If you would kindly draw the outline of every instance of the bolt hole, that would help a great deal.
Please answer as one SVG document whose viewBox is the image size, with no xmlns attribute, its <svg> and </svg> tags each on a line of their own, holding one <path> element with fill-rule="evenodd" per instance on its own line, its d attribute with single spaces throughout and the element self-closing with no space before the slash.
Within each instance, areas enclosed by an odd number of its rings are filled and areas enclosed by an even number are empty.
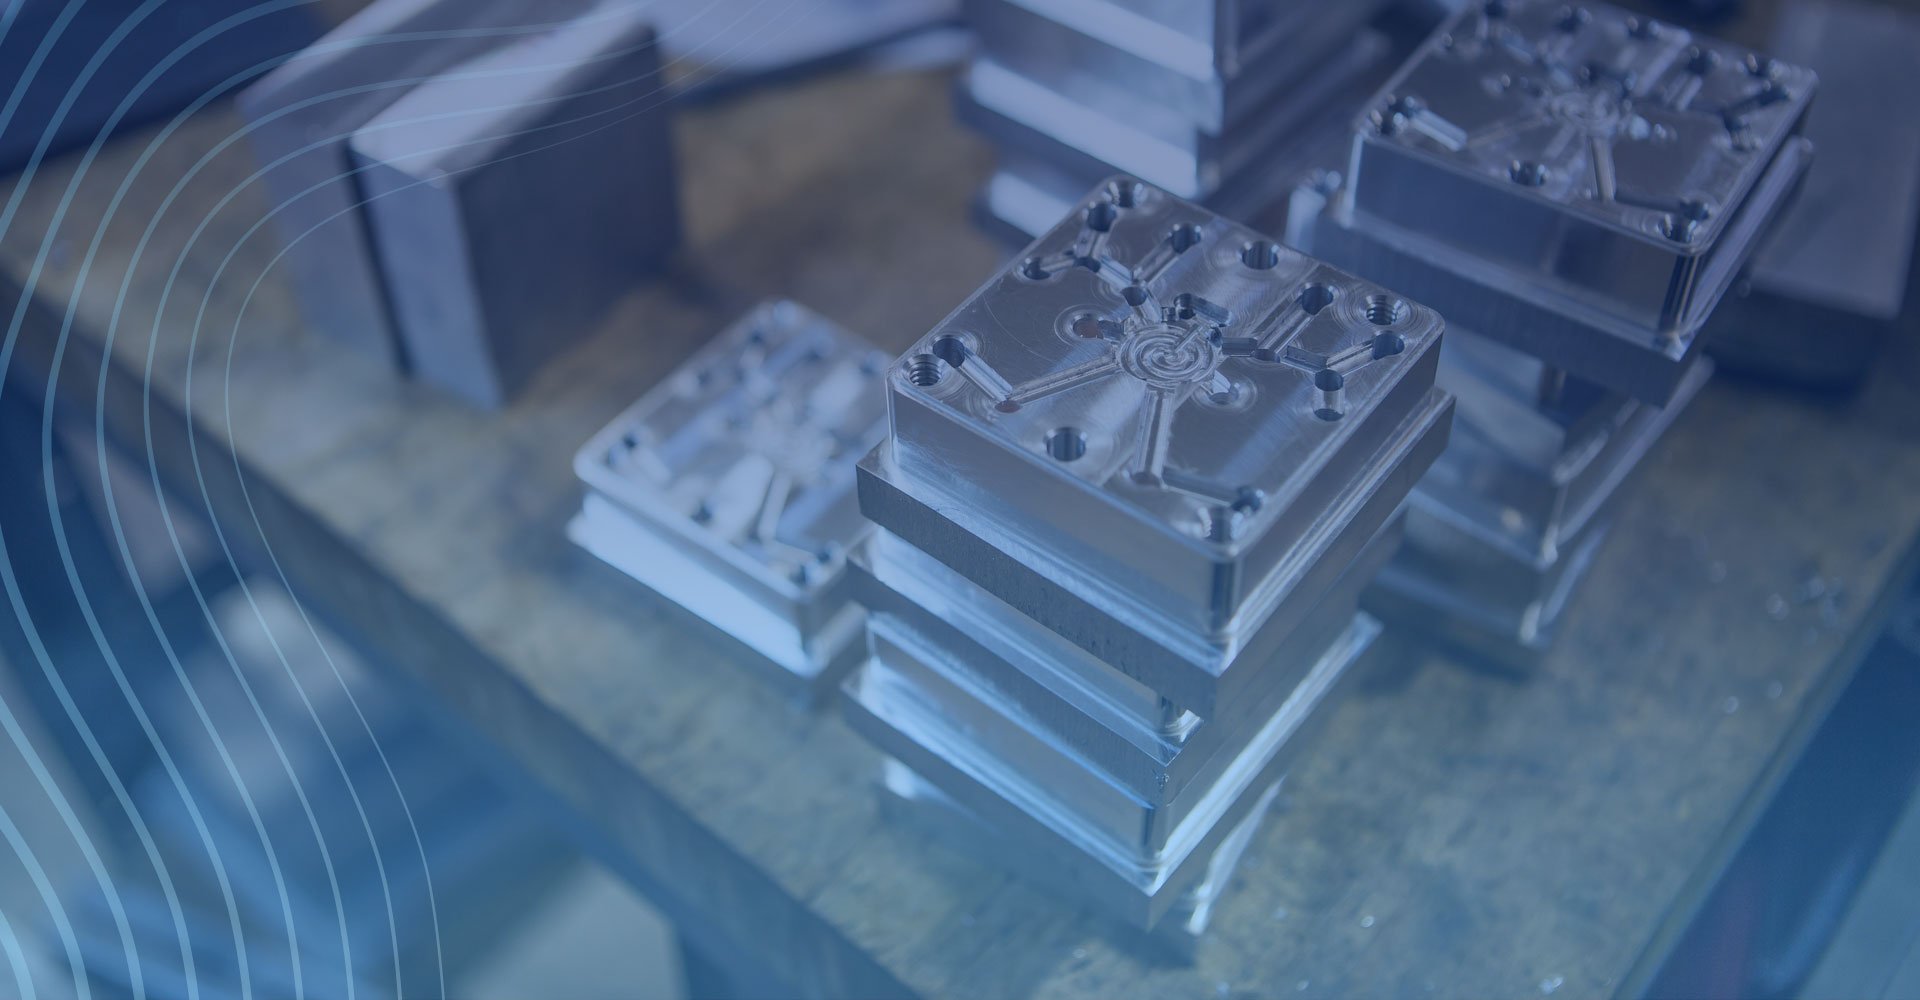
<svg viewBox="0 0 1920 1000">
<path fill-rule="evenodd" d="M 1401 354 L 1405 348 L 1405 339 L 1397 333 L 1389 332 L 1384 332 L 1375 336 L 1372 345 L 1372 354 L 1375 359 L 1381 359 Z"/>
<path fill-rule="evenodd" d="M 1405 302 L 1385 294 L 1375 294 L 1367 297 L 1364 301 L 1364 313 L 1367 319 L 1376 326 L 1389 326 L 1404 319 L 1408 308 Z"/>
<path fill-rule="evenodd" d="M 940 360 L 957 369 L 964 365 L 970 352 L 966 344 L 961 338 L 951 335 L 945 335 L 936 339 L 931 346 L 931 353 Z"/>
<path fill-rule="evenodd" d="M 1119 209 L 1113 202 L 1099 202 L 1089 208 L 1086 214 L 1086 227 L 1096 232 L 1109 232 L 1119 216 Z"/>
<path fill-rule="evenodd" d="M 940 358 L 932 354 L 919 354 L 908 361 L 907 376 L 912 385 L 923 388 L 930 388 L 939 384 L 945 376 L 947 365 Z"/>
<path fill-rule="evenodd" d="M 1549 177 L 1549 169 L 1539 162 L 1517 160 L 1510 165 L 1509 176 L 1512 181 L 1526 187 L 1541 187 Z"/>
<path fill-rule="evenodd" d="M 1168 242 L 1175 253 L 1184 253 L 1200 243 L 1202 236 L 1200 227 L 1196 225 L 1183 223 L 1175 226 L 1169 231 Z"/>
<path fill-rule="evenodd" d="M 1087 435 L 1079 429 L 1071 427 L 1063 427 L 1050 432 L 1045 439 L 1047 453 L 1055 460 L 1064 463 L 1076 461 L 1085 455 L 1088 442 Z"/>
<path fill-rule="evenodd" d="M 1143 192 L 1143 186 L 1138 182 L 1130 180 L 1117 180 L 1112 182 L 1107 186 L 1106 193 L 1109 201 L 1122 208 L 1132 208 L 1136 206 Z"/>
<path fill-rule="evenodd" d="M 1317 283 L 1306 285 L 1301 291 L 1297 300 L 1301 309 L 1309 315 L 1316 315 L 1332 303 L 1335 298 L 1335 293 L 1329 286 Z"/>
<path fill-rule="evenodd" d="M 1279 264 L 1281 255 L 1279 246 L 1271 241 L 1260 240 L 1247 244 L 1243 249 L 1240 256 L 1244 265 L 1255 270 L 1266 270 L 1274 268 Z"/>
</svg>

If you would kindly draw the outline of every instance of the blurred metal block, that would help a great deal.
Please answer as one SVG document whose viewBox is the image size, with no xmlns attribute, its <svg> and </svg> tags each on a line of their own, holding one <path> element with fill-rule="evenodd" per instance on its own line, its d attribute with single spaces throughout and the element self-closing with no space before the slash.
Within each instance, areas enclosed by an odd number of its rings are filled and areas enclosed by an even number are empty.
<svg viewBox="0 0 1920 1000">
<path fill-rule="evenodd" d="M 883 380 L 890 359 L 851 334 L 790 301 L 764 305 L 723 333 L 589 441 L 575 457 L 576 472 L 590 492 L 568 532 L 583 547 L 764 655 L 811 691 L 823 689 L 860 656 L 863 615 L 852 599 L 845 557 L 871 530 L 855 500 L 853 464 L 886 434 Z"/>
<path fill-rule="evenodd" d="M 1713 365 L 1703 359 L 1689 372 L 1674 400 L 1665 408 L 1619 399 L 1595 408 L 1606 417 L 1601 426 L 1569 439 L 1566 450 L 1542 464 L 1500 446 L 1481 420 L 1488 414 L 1462 402 L 1449 448 L 1408 500 L 1406 540 L 1364 599 L 1364 607 L 1392 623 L 1409 625 L 1511 666 L 1528 662 L 1551 645 L 1558 619 L 1587 570 L 1630 478 L 1643 466 L 1646 455 L 1709 380 Z M 1493 411 L 1495 421 L 1513 423 L 1512 415 Z M 1452 331 L 1449 347 L 1462 332 Z"/>
<path fill-rule="evenodd" d="M 966 12 L 987 60 L 1107 120 L 1125 121 L 1140 133 L 1175 142 L 1192 144 L 1194 132 L 1220 137 L 1254 127 L 1283 92 L 1315 76 L 1385 2 L 1373 0 L 1328 4 L 1278 0 L 1184 4 L 1142 4 L 1113 0 L 970 0 Z"/>
<path fill-rule="evenodd" d="M 665 84 L 645 10 L 614 0 L 553 30 L 482 54 L 412 90 L 354 133 L 351 144 L 395 319 L 411 368 L 417 376 L 488 408 L 500 406 L 547 360 L 590 333 L 609 307 L 672 254 L 680 233 Z"/>
<path fill-rule="evenodd" d="M 1328 715 L 1324 708 L 1351 688 L 1352 667 L 1379 632 L 1378 624 L 1360 614 L 1312 667 L 1288 699 L 1209 787 L 1189 787 L 1181 820 L 1167 825 L 1154 807 L 1132 800 L 1096 775 L 1064 759 L 1003 759 L 982 749 L 948 713 L 936 694 L 929 696 L 902 667 L 942 670 L 965 686 L 966 670 L 941 663 L 941 653 L 906 632 L 875 631 L 873 657 L 846 682 L 849 721 L 884 751 L 918 773 L 1004 835 L 1011 850 L 1037 852 L 1053 861 L 1062 880 L 1135 926 L 1151 929 L 1206 872 L 1206 862 L 1287 770 L 1295 752 Z"/>
<path fill-rule="evenodd" d="M 1819 152 L 1802 191 L 1708 325 L 1708 348 L 1723 368 L 1820 388 L 1842 388 L 1864 379 L 1886 338 L 1899 328 L 1920 224 L 1920 106 L 1899 96 L 1913 91 L 1913 66 L 1920 63 L 1920 17 L 1889 7 L 1832 0 L 1798 0 L 1783 6 L 1771 44 L 1779 56 L 1808 66 L 1820 75 L 1821 98 L 1809 113 L 1805 131 Z"/>
<path fill-rule="evenodd" d="M 967 669 L 968 680 L 985 693 L 980 700 L 963 695 L 940 699 L 981 746 L 1009 760 L 1029 760 L 1049 754 L 1070 756 L 1140 801 L 1161 807 L 1176 802 L 1191 783 L 1206 784 L 1209 764 L 1224 764 L 1283 703 L 1321 652 L 1352 619 L 1363 587 L 1400 544 L 1398 520 L 1378 534 L 1325 592 L 1311 596 L 1312 609 L 1259 667 L 1259 682 L 1214 717 L 1202 720 L 1036 623 L 930 557 L 881 530 L 854 557 L 855 597 L 886 625 L 876 632 L 912 635 Z M 1036 740 L 1047 749 L 1031 754 L 1025 749 Z M 936 676 L 921 685 L 930 691 L 942 683 Z"/>
<path fill-rule="evenodd" d="M 1813 73 L 1602 5 L 1569 8 L 1540 0 L 1502 0 L 1469 7 L 1435 34 L 1386 87 L 1358 129 L 1346 182 L 1316 219 L 1295 218 L 1292 233 L 1322 256 L 1415 295 L 1455 321 L 1585 378 L 1657 404 L 1672 397 L 1695 351 L 1699 329 L 1793 192 L 1812 152 L 1795 134 L 1815 87 Z"/>
<path fill-rule="evenodd" d="M 361 210 L 363 197 L 348 146 L 351 135 L 420 83 L 475 55 L 547 29 L 589 6 L 582 0 L 541 5 L 537 12 L 518 2 L 458 2 L 454 0 L 377 0 L 237 96 L 237 105 L 247 124 L 246 136 L 261 165 L 261 176 L 307 327 L 401 368 L 404 360 L 388 310 L 385 286 Z"/>
<path fill-rule="evenodd" d="M 1391 514 L 1443 444 L 1452 401 L 1432 387 L 1441 323 L 1431 311 L 1130 179 L 1115 179 L 909 351 L 890 375 L 891 441 L 861 466 L 861 506 L 868 516 L 1034 619 L 1202 716 L 1243 680 L 1224 676 L 1241 651 L 1314 567 L 1348 562 Z"/>
<path fill-rule="evenodd" d="M 1362 32 L 1322 60 L 1304 80 L 1268 101 L 1250 120 L 1219 136 L 1191 128 L 1154 131 L 1137 111 L 1149 105 L 1139 100 L 1135 114 L 1116 114 L 1051 89 L 984 56 L 973 60 L 955 98 L 961 118 L 1000 144 L 1091 179 L 1125 172 L 1186 199 L 1207 200 L 1250 172 L 1270 179 L 1273 158 L 1296 145 L 1300 131 L 1324 113 L 1327 105 L 1383 61 L 1388 47 L 1383 37 Z"/>
</svg>

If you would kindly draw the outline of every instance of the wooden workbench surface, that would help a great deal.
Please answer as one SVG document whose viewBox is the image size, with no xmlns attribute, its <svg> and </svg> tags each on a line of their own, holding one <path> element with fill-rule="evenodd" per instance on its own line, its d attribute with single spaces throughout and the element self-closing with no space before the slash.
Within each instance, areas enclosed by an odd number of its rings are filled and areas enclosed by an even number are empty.
<svg viewBox="0 0 1920 1000">
<path fill-rule="evenodd" d="M 117 141 L 86 172 L 69 156 L 30 181 L 0 248 L 7 273 L 25 282 L 49 232 L 39 291 L 56 306 L 77 305 L 73 338 L 30 322 L 11 363 L 42 374 L 57 362 L 56 404 L 83 416 L 103 404 L 109 436 L 154 461 L 182 506 L 214 511 L 223 539 L 396 669 L 420 680 L 550 790 L 697 940 L 748 950 L 806 994 L 1095 997 L 1598 994 L 1615 990 L 1671 912 L 1808 706 L 1832 683 L 1848 643 L 1901 563 L 1920 523 L 1920 440 L 1911 365 L 1891 369 L 1856 403 L 1820 404 L 1717 381 L 1654 452 L 1548 662 L 1525 677 L 1467 669 L 1395 639 L 1370 660 L 1368 681 L 1295 773 L 1190 967 L 1149 958 L 1103 922 L 879 818 L 875 753 L 835 718 L 790 710 L 739 647 L 568 545 L 561 526 L 580 501 L 569 459 L 586 437 L 758 297 L 787 294 L 896 350 L 936 322 L 1002 260 L 968 221 L 968 201 L 990 166 L 987 148 L 952 124 L 944 74 L 827 78 L 686 115 L 679 130 L 691 248 L 677 274 L 634 295 L 597 337 L 553 365 L 509 412 L 479 414 L 302 332 L 270 228 L 244 145 L 228 146 L 177 188 L 203 154 L 232 139 L 238 121 L 218 106 L 157 143 L 103 229 L 117 191 L 160 130 Z"/>
</svg>

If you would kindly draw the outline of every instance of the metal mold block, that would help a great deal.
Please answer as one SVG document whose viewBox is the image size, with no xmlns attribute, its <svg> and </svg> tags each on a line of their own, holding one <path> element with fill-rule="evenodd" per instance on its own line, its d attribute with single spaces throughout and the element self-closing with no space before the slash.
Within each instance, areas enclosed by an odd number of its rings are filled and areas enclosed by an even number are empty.
<svg viewBox="0 0 1920 1000">
<path fill-rule="evenodd" d="M 1033 738 L 1055 745 L 1148 804 L 1164 805 L 1176 800 L 1218 754 L 1232 755 L 1278 707 L 1319 654 L 1352 618 L 1363 586 L 1399 545 L 1399 521 L 1381 531 L 1329 589 L 1312 597 L 1312 610 L 1256 668 L 1261 677 L 1217 716 L 1202 720 L 1042 627 L 934 560 L 884 532 L 878 532 L 854 559 L 855 593 L 873 617 L 883 618 L 964 667 L 986 697 L 947 699 L 943 704 L 956 713 L 969 701 L 984 712 L 963 722 L 980 742 L 1011 760 L 1021 758 L 1017 748 Z M 1004 741 L 993 741 L 991 734 L 1011 724 L 1021 729 Z"/>
<path fill-rule="evenodd" d="M 239 94 L 236 105 L 247 123 L 246 137 L 262 167 L 261 181 L 273 206 L 273 216 L 307 326 L 398 367 L 404 362 L 388 313 L 385 286 L 360 209 L 362 197 L 347 144 L 353 133 L 421 82 L 477 54 L 551 27 L 589 6 L 585 1 L 543 4 L 535 14 L 517 2 L 453 2 L 449 0 L 379 0 Z"/>
<path fill-rule="evenodd" d="M 1216 641 L 1170 625 L 1152 608 L 1119 600 L 1113 589 L 1060 563 L 1040 548 L 1022 548 L 1022 556 L 982 540 L 976 529 L 993 527 L 979 521 L 976 509 L 924 490 L 893 467 L 890 442 L 862 461 L 858 471 L 862 510 L 874 521 L 1053 632 L 1201 718 L 1210 718 L 1242 699 L 1262 679 L 1261 668 L 1309 614 L 1313 596 L 1330 587 L 1394 513 L 1444 447 L 1452 411 L 1451 398 L 1431 389 L 1424 406 L 1397 428 L 1391 441 L 1373 456 L 1369 474 L 1331 501 L 1308 536 L 1289 552 L 1265 587 L 1261 614 L 1247 618 L 1256 624 Z"/>
<path fill-rule="evenodd" d="M 1292 2 L 1234 4 L 1246 21 L 1220 35 L 1191 38 L 1127 9 L 1135 5 L 1107 0 L 972 0 L 967 17 L 979 38 L 984 57 L 1054 94 L 1105 117 L 1130 122 L 1137 130 L 1171 141 L 1192 143 L 1194 132 L 1223 137 L 1245 129 L 1290 87 L 1312 79 L 1384 3 L 1377 0 L 1332 5 Z"/>
<path fill-rule="evenodd" d="M 1819 152 L 1802 191 L 1708 325 L 1708 349 L 1725 368 L 1822 388 L 1842 388 L 1864 379 L 1886 338 L 1899 329 L 1920 221 L 1920 105 L 1898 97 L 1913 89 L 1912 67 L 1920 61 L 1920 16 L 1893 8 L 1833 0 L 1786 2 L 1774 27 L 1772 46 L 1780 56 L 1806 64 L 1821 75 L 1821 98 L 1809 114 L 1805 132 Z"/>
<path fill-rule="evenodd" d="M 356 132 L 351 143 L 395 318 L 414 374 L 483 406 L 498 407 L 544 362 L 591 332 L 606 310 L 676 249 L 680 231 L 665 87 L 654 37 L 642 10 L 613 2 L 547 33 L 490 51 L 414 89 Z"/>
<path fill-rule="evenodd" d="M 973 60 L 959 88 L 955 101 L 961 118 L 1002 145 L 1095 179 L 1121 171 L 1184 198 L 1207 200 L 1251 171 L 1266 176 L 1274 167 L 1272 160 L 1295 147 L 1300 133 L 1325 113 L 1326 106 L 1383 61 L 1388 45 L 1379 36 L 1364 32 L 1324 60 L 1309 77 L 1268 103 L 1253 120 L 1219 137 L 1193 129 L 1155 131 L 1134 114 L 1116 114 L 1084 104 L 998 64 L 990 55 Z"/>
<path fill-rule="evenodd" d="M 948 500 L 974 529 L 1021 558 L 1074 567 L 1071 577 L 1110 587 L 1142 610 L 1205 640 L 1259 625 L 1269 578 L 1326 518 L 1326 509 L 1417 416 L 1449 405 L 1431 395 L 1441 324 L 1435 314 L 1380 287 L 1348 277 L 1227 221 L 1137 182 L 1116 178 L 907 352 L 889 378 L 894 474 Z"/>
<path fill-rule="evenodd" d="M 854 462 L 886 434 L 883 380 L 890 359 L 858 338 L 792 302 L 762 305 L 719 336 L 590 440 L 575 457 L 576 473 L 591 492 L 570 531 L 581 545 L 766 656 L 805 685 L 828 684 L 860 654 L 862 614 L 851 598 L 845 556 L 871 531 L 854 498 Z"/>
<path fill-rule="evenodd" d="M 1347 195 L 1357 216 L 1444 241 L 1464 253 L 1558 286 L 1582 302 L 1644 328 L 1669 334 L 1695 326 L 1753 249 L 1732 224 L 1755 198 L 1771 197 L 1762 182 L 1806 114 L 1817 81 L 1810 71 L 1605 5 L 1570 6 L 1544 0 L 1492 0 L 1471 5 L 1444 25 L 1389 82 L 1358 129 Z"/>
<path fill-rule="evenodd" d="M 1011 867 L 1023 878 L 1071 897 L 1080 888 L 1064 877 L 1048 857 L 1016 843 L 900 762 L 888 757 L 882 763 L 882 812 L 891 820 L 909 824 L 961 852 L 992 865 Z M 1178 960 L 1193 961 L 1198 943 L 1212 923 L 1213 915 L 1245 856 L 1273 810 L 1285 780 L 1281 780 L 1262 791 L 1245 817 L 1216 846 L 1201 880 L 1185 891 L 1144 943 L 1165 948 Z"/>
<path fill-rule="evenodd" d="M 1359 614 L 1283 705 L 1179 822 L 1158 838 L 1164 845 L 1154 850 L 1141 840 L 1115 838 L 1114 831 L 1080 813 L 1094 787 L 1065 769 L 1039 777 L 1028 760 L 1012 764 L 980 750 L 967 733 L 950 724 L 941 706 L 875 655 L 845 683 L 848 720 L 870 740 L 1017 843 L 1055 858 L 1061 880 L 1134 925 L 1151 929 L 1205 873 L 1207 858 L 1261 801 L 1259 792 L 1276 782 L 1329 714 L 1324 708 L 1351 688 L 1352 667 L 1378 634 L 1379 624 Z M 907 645 L 886 650 L 913 658 L 922 652 Z M 1152 810 L 1138 806 L 1142 818 Z"/>
</svg>

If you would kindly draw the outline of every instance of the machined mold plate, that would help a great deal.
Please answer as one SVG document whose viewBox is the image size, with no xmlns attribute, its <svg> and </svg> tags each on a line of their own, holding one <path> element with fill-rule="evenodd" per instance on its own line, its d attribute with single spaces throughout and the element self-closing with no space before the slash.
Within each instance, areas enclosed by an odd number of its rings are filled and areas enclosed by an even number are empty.
<svg viewBox="0 0 1920 1000">
<path fill-rule="evenodd" d="M 1812 72 L 1602 4 L 1569 5 L 1545 0 L 1489 0 L 1470 4 L 1437 32 L 1395 75 L 1359 125 L 1347 195 L 1362 225 L 1375 219 L 1561 287 L 1578 300 L 1649 330 L 1670 334 L 1697 325 L 1755 247 L 1735 223 L 1753 202 L 1782 196 L 1762 183 L 1806 115 L 1817 82 Z"/>
<path fill-rule="evenodd" d="M 1353 617 L 1363 585 L 1387 562 L 1401 540 L 1398 520 L 1381 531 L 1328 589 L 1311 596 L 1312 609 L 1257 669 L 1262 677 L 1217 716 L 1202 720 L 1036 623 L 941 564 L 884 531 L 877 532 L 853 557 L 856 595 L 875 620 L 884 619 L 965 669 L 984 695 L 944 702 L 981 741 L 1009 759 L 1020 759 L 1027 741 L 1037 740 L 1079 760 L 1144 803 L 1162 807 L 1178 800 L 1194 780 L 1204 782 L 1208 762 L 1236 753 L 1281 704 L 1318 656 Z M 1014 729 L 1005 741 L 993 736 Z"/>
<path fill-rule="evenodd" d="M 886 432 L 884 388 L 889 358 L 847 331 L 794 303 L 782 301 L 761 306 L 716 338 L 589 441 L 575 457 L 576 473 L 590 490 L 581 516 L 570 528 L 576 540 L 606 560 L 745 643 L 807 683 L 831 683 L 836 670 L 858 658 L 862 618 L 846 577 L 846 557 L 871 530 L 855 499 L 854 465 Z"/>
<path fill-rule="evenodd" d="M 1011 870 L 1023 878 L 1075 899 L 1081 889 L 1051 858 L 1002 833 L 899 761 L 886 757 L 882 771 L 882 811 L 890 820 L 908 824 L 969 856 Z M 1193 961 L 1198 943 L 1211 925 L 1215 909 L 1272 811 L 1284 784 L 1284 778 L 1262 791 L 1245 817 L 1216 846 L 1202 878 L 1186 891 L 1144 940 L 1146 944 L 1168 948 L 1175 959 Z"/>
<path fill-rule="evenodd" d="M 907 352 L 889 377 L 893 475 L 910 481 L 1022 563 L 1053 565 L 1061 585 L 1106 591 L 1134 612 L 1158 619 L 1200 642 L 1252 631 L 1276 600 L 1268 581 L 1327 517 L 1329 504 L 1371 468 L 1382 449 L 1403 438 L 1409 421 L 1451 405 L 1431 390 L 1442 323 L 1432 312 L 1380 287 L 1356 280 L 1145 184 L 1122 178 L 1111 181 Z M 1009 601 L 1058 630 L 1029 604 Z M 919 545 L 909 527 L 886 525 Z"/>
<path fill-rule="evenodd" d="M 986 58 L 1045 89 L 1106 118 L 1123 119 L 1141 131 L 1168 141 L 1192 143 L 1195 133 L 1222 137 L 1246 129 L 1292 86 L 1307 84 L 1353 37 L 1382 4 L 1381 0 L 1357 0 L 1333 5 L 1286 0 L 1213 5 L 1239 22 L 1220 21 L 1219 34 L 1191 36 L 1131 9 L 1142 6 L 1113 0 L 970 0 L 967 14 Z M 1194 10 L 1207 4 L 1165 5 L 1172 15 L 1176 6 Z"/>
<path fill-rule="evenodd" d="M 1111 823 L 1128 808 L 1117 800 L 1100 811 L 1105 820 L 1090 816 L 1087 807 L 1097 794 L 1094 776 L 1063 765 L 1039 775 L 1029 761 L 1010 763 L 984 750 L 909 678 L 894 671 L 880 654 L 914 656 L 927 650 L 885 645 L 844 683 L 848 721 L 877 745 L 1017 843 L 1057 859 L 1061 876 L 1129 923 L 1151 929 L 1187 890 L 1202 880 L 1211 854 L 1261 801 L 1261 792 L 1277 782 L 1330 713 L 1324 709 L 1351 689 L 1352 668 L 1379 633 L 1377 621 L 1358 615 L 1306 676 L 1289 699 L 1176 825 L 1153 836 L 1122 836 Z M 1152 808 L 1135 805 L 1143 825 Z M 1156 850 L 1147 846 L 1149 838 L 1162 842 Z"/>
</svg>

